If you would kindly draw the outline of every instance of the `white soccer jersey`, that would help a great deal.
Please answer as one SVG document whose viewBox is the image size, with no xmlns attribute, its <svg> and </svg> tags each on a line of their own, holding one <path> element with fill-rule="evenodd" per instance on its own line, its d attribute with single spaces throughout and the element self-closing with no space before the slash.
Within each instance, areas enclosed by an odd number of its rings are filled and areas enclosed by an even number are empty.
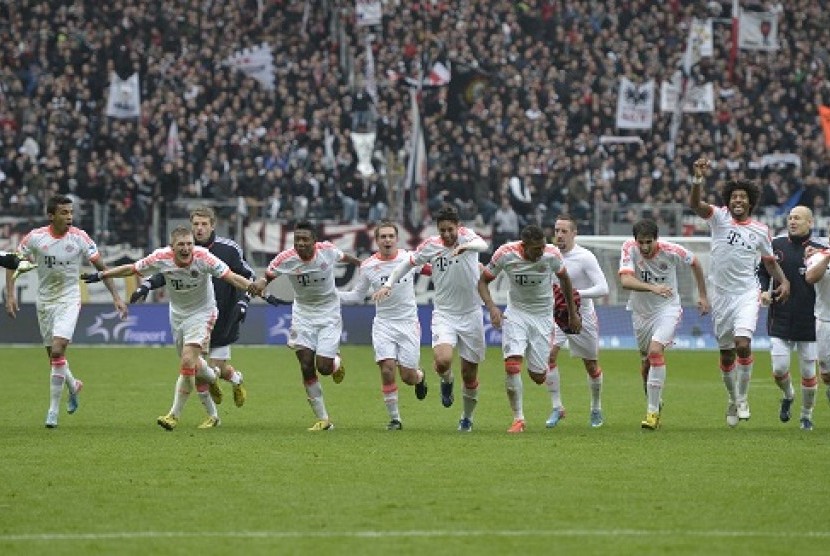
<svg viewBox="0 0 830 556">
<path fill-rule="evenodd" d="M 398 264 L 410 257 L 410 251 L 399 249 L 394 257 L 388 258 L 382 258 L 380 254 L 376 253 L 361 264 L 360 270 L 352 290 L 348 292 L 340 292 L 341 300 L 351 303 L 358 303 L 382 287 L 389 276 Z M 376 305 L 376 317 L 385 320 L 411 320 L 417 318 L 417 306 L 414 289 L 414 276 L 420 272 L 420 267 L 415 267 L 400 279 L 390 292 L 390 296 Z"/>
<path fill-rule="evenodd" d="M 508 308 L 513 307 L 529 314 L 538 315 L 550 315 L 553 304 L 552 274 L 560 275 L 565 265 L 558 249 L 552 245 L 547 245 L 541 257 L 536 261 L 530 261 L 525 258 L 521 241 L 513 241 L 505 244 L 498 248 L 483 272 L 490 279 L 505 271 L 510 279 Z"/>
<path fill-rule="evenodd" d="M 410 258 L 410 263 L 416 266 L 431 264 L 435 293 L 433 303 L 436 310 L 455 315 L 470 313 L 481 308 L 481 300 L 476 287 L 480 274 L 478 255 L 476 251 L 468 250 L 457 256 L 451 255 L 456 247 L 446 247 L 439 236 L 432 236 L 420 244 Z M 475 232 L 464 227 L 459 227 L 457 244 L 461 245 L 480 238 Z"/>
<path fill-rule="evenodd" d="M 816 296 L 815 302 L 814 313 L 816 319 L 823 321 L 830 321 L 830 265 L 825 273 L 819 281 L 814 284 Z M 827 252 L 826 250 L 812 255 L 807 262 L 808 269 L 817 265 L 824 257 Z"/>
<path fill-rule="evenodd" d="M 711 257 L 713 262 L 710 266 L 708 275 L 710 283 L 719 289 L 730 292 L 743 292 L 750 289 L 758 289 L 759 285 L 756 272 L 761 257 L 774 257 L 769 229 L 765 224 L 751 219 L 744 222 L 735 221 L 726 207 L 714 207 L 708 219 L 712 238 Z"/>
<path fill-rule="evenodd" d="M 646 258 L 642 255 L 635 240 L 629 239 L 622 245 L 619 269 L 619 274 L 632 274 L 641 281 L 650 284 L 664 285 L 672 288 L 674 295 L 669 299 L 650 292 L 631 291 L 628 308 L 639 314 L 652 314 L 668 306 L 680 306 L 681 302 L 678 290 L 677 267 L 682 264 L 691 266 L 695 262 L 695 257 L 689 250 L 675 243 L 663 241 L 654 242 L 652 255 Z"/>
<path fill-rule="evenodd" d="M 579 245 L 575 245 L 570 251 L 562 254 L 563 259 L 574 289 L 579 291 L 580 295 L 581 308 L 580 313 L 584 315 L 593 311 L 594 307 L 593 298 L 607 295 L 609 290 L 607 281 L 596 257 L 591 251 Z"/>
<path fill-rule="evenodd" d="M 80 303 L 79 277 L 82 264 L 100 259 L 100 255 L 96 245 L 86 232 L 71 225 L 65 234 L 59 237 L 54 235 L 51 226 L 44 226 L 31 231 L 22 239 L 18 249 L 22 256 L 33 259 L 37 264 L 38 282 L 37 303 L 70 302 Z"/>
<path fill-rule="evenodd" d="M 295 297 L 294 306 L 296 310 L 307 311 L 307 315 L 320 315 L 331 312 L 340 312 L 340 299 L 336 291 L 334 273 L 335 264 L 343 259 L 344 253 L 332 243 L 325 241 L 315 243 L 314 256 L 308 261 L 304 261 L 293 248 L 281 252 L 270 262 L 266 272 L 266 277 L 272 279 L 282 275 L 287 275 L 293 289 Z"/>
<path fill-rule="evenodd" d="M 211 253 L 206 248 L 194 246 L 190 265 L 180 266 L 176 263 L 174 251 L 171 247 L 160 248 L 133 264 L 135 271 L 143 275 L 150 275 L 161 272 L 164 276 L 167 290 L 170 300 L 170 313 L 173 318 L 184 318 L 194 313 L 216 311 L 216 305 L 212 277 L 220 278 L 225 276 L 230 270 L 227 264 Z"/>
</svg>

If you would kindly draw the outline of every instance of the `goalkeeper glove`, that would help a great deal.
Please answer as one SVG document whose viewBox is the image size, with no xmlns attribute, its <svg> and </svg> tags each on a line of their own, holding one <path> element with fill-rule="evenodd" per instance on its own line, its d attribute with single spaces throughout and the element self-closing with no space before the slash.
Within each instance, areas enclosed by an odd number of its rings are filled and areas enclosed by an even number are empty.
<svg viewBox="0 0 830 556">
<path fill-rule="evenodd" d="M 145 280 L 140 284 L 132 294 L 129 300 L 129 303 L 132 304 L 145 301 L 148 295 L 150 290 L 150 286 L 149 282 Z"/>
<path fill-rule="evenodd" d="M 92 273 L 81 273 L 81 280 L 88 284 L 99 282 L 102 280 L 102 276 L 103 272 L 100 271 Z"/>
</svg>

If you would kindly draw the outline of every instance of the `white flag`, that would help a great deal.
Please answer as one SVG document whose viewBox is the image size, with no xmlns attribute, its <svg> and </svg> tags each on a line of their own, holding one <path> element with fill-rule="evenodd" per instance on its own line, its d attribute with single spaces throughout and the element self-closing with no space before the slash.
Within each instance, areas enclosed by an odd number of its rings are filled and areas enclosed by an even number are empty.
<svg viewBox="0 0 830 556">
<path fill-rule="evenodd" d="M 376 132 L 365 133 L 351 132 L 350 136 L 356 153 L 358 158 L 357 170 L 365 177 L 369 177 L 375 173 L 371 160 L 373 154 L 376 136 Z"/>
<path fill-rule="evenodd" d="M 424 85 L 435 86 L 440 86 L 449 85 L 451 77 L 451 73 L 447 66 L 441 62 L 435 62 L 427 77 L 424 81 Z"/>
<path fill-rule="evenodd" d="M 410 88 L 412 129 L 410 140 L 410 150 L 405 185 L 406 189 L 419 186 L 426 186 L 427 182 L 427 170 L 426 151 L 419 111 L 417 97 L 418 94 L 416 90 Z"/>
<path fill-rule="evenodd" d="M 779 49 L 778 36 L 778 20 L 776 12 L 759 12 L 745 11 L 741 10 L 739 20 L 738 46 L 742 49 L 753 50 L 762 50 L 773 51 Z"/>
<path fill-rule="evenodd" d="M 616 122 L 616 127 L 622 129 L 651 129 L 653 122 L 654 88 L 654 80 L 638 85 L 624 77 L 620 77 Z"/>
<path fill-rule="evenodd" d="M 165 153 L 165 160 L 172 161 L 177 159 L 180 151 L 183 149 L 179 138 L 178 127 L 175 119 L 171 121 L 169 128 Z"/>
<path fill-rule="evenodd" d="M 382 6 L 380 0 L 355 0 L 355 8 L 356 22 L 359 27 L 364 26 L 378 25 L 381 23 L 382 13 Z"/>
<path fill-rule="evenodd" d="M 122 119 L 138 118 L 140 115 L 140 104 L 141 106 L 139 79 L 138 73 L 134 73 L 127 80 L 122 80 L 117 74 L 113 72 L 110 77 L 110 86 L 106 109 L 106 116 Z"/>
<path fill-rule="evenodd" d="M 686 92 L 682 109 L 683 113 L 693 113 L 714 112 L 715 108 L 714 91 L 712 83 L 708 83 L 700 85 L 695 85 L 689 82 Z M 681 87 L 679 83 L 664 81 L 661 86 L 660 109 L 663 112 L 675 112 L 679 101 Z"/>
<path fill-rule="evenodd" d="M 274 70 L 272 49 L 269 43 L 264 43 L 261 45 L 244 49 L 237 52 L 232 55 L 225 60 L 224 64 L 242 72 L 260 82 L 266 90 L 275 90 L 275 74 Z"/>
<path fill-rule="evenodd" d="M 378 105 L 378 95 L 377 82 L 375 74 L 375 65 L 372 47 L 371 44 L 371 40 L 368 36 L 366 40 L 365 73 L 364 83 L 367 94 L 371 97 L 374 104 Z"/>
</svg>

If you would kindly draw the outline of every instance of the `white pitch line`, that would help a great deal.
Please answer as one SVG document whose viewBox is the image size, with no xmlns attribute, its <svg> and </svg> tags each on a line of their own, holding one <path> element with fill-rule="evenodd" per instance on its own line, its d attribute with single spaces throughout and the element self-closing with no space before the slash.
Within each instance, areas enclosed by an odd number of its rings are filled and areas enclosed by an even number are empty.
<svg viewBox="0 0 830 556">
<path fill-rule="evenodd" d="M 823 539 L 830 538 L 830 531 L 810 531 L 798 532 L 776 531 L 670 530 L 616 529 L 605 530 L 587 529 L 564 529 L 560 530 L 470 530 L 445 531 L 439 530 L 427 531 L 331 531 L 327 532 L 313 531 L 235 531 L 224 532 L 208 531 L 203 532 L 187 531 L 130 531 L 103 533 L 58 533 L 14 534 L 0 535 L 0 543 L 29 542 L 110 540 L 172 538 L 242 538 L 255 539 L 268 538 L 279 539 L 302 538 L 404 538 L 412 537 L 427 538 L 458 537 L 594 537 L 598 536 L 611 537 L 683 537 L 706 538 L 764 538 L 773 539 L 806 538 Z"/>
</svg>

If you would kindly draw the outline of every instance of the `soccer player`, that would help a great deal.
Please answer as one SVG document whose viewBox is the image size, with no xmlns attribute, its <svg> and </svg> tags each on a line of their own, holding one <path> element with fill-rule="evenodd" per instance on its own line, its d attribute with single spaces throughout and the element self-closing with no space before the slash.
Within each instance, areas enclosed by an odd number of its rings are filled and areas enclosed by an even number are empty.
<svg viewBox="0 0 830 556">
<path fill-rule="evenodd" d="M 402 426 L 398 400 L 398 390 L 396 382 L 396 367 L 403 383 L 415 387 L 415 395 L 420 401 L 426 397 L 428 389 L 424 372 L 419 368 L 421 332 L 414 290 L 414 277 L 418 272 L 429 273 L 429 267 L 412 269 L 398 281 L 401 287 L 394 288 L 390 297 L 378 303 L 372 327 L 372 342 L 376 361 L 380 369 L 383 397 L 390 419 L 387 430 L 401 430 Z M 351 292 L 338 291 L 342 303 L 359 303 L 382 286 L 395 267 L 402 261 L 408 259 L 409 251 L 398 248 L 398 228 L 392 221 L 384 220 L 377 224 L 374 234 L 378 249 L 376 253 L 362 263 L 359 274 Z"/>
<path fill-rule="evenodd" d="M 39 283 L 36 300 L 38 323 L 51 366 L 50 381 L 50 402 L 45 423 L 46 428 L 57 428 L 59 407 L 64 384 L 68 389 L 67 413 L 74 414 L 79 406 L 79 394 L 83 387 L 83 381 L 74 377 L 65 355 L 73 336 L 81 305 L 81 296 L 78 278 L 81 266 L 87 261 L 100 271 L 106 268 L 96 245 L 86 232 L 72 225 L 73 219 L 73 207 L 71 198 L 61 195 L 54 195 L 48 200 L 46 209 L 49 225 L 32 230 L 22 239 L 17 251 L 23 260 L 36 263 Z M 14 272 L 6 270 L 6 311 L 14 319 L 19 309 L 14 286 Z M 115 307 L 123 320 L 127 315 L 127 307 L 120 297 L 111 280 L 106 280 L 105 285 L 111 294 Z"/>
<path fill-rule="evenodd" d="M 343 252 L 330 242 L 317 242 L 317 231 L 310 222 L 304 221 L 297 224 L 294 231 L 293 248 L 282 251 L 270 262 L 265 274 L 254 283 L 252 292 L 260 296 L 271 281 L 282 274 L 288 276 L 295 298 L 292 307 L 292 321 L 288 346 L 295 350 L 309 402 L 317 420 L 308 430 L 316 432 L 330 430 L 334 427 L 326 408 L 318 375 L 331 376 L 335 383 L 340 383 L 345 377 L 345 368 L 338 353 L 342 331 L 341 303 L 335 285 L 334 269 L 336 263 L 343 262 L 360 266 L 361 260 Z"/>
<path fill-rule="evenodd" d="M 567 341 L 572 357 L 576 356 L 582 358 L 587 377 L 591 397 L 589 422 L 592 427 L 597 428 L 602 426 L 604 421 L 601 402 L 603 379 L 602 370 L 598 362 L 599 350 L 599 327 L 593 299 L 607 295 L 609 290 L 607 281 L 594 254 L 576 243 L 577 223 L 570 215 L 560 215 L 555 222 L 554 229 L 556 244 L 562 255 L 573 286 L 578 291 L 581 301 L 580 309 L 581 329 L 578 334 L 566 334 L 559 326 L 555 327 L 554 344 L 550 352 L 545 383 L 551 396 L 552 404 L 552 412 L 546 423 L 547 428 L 555 427 L 561 419 L 565 417 L 565 409 L 561 401 L 560 376 L 557 361 L 559 352 Z"/>
<path fill-rule="evenodd" d="M 126 264 L 101 272 L 82 275 L 87 284 L 114 277 L 124 277 L 136 274 L 146 275 L 162 272 L 165 276 L 170 303 L 170 318 L 171 328 L 180 360 L 180 372 L 177 380 L 172 407 L 167 414 L 158 417 L 157 424 L 168 431 L 173 430 L 177 425 L 190 394 L 196 389 L 208 415 L 198 427 L 204 429 L 219 426 L 221 422 L 205 382 L 196 383 L 197 376 L 208 377 L 214 374 L 201 354 L 207 352 L 211 332 L 217 318 L 217 309 L 211 277 L 220 278 L 239 290 L 246 290 L 252 286 L 250 280 L 231 271 L 226 264 L 203 247 L 195 246 L 192 230 L 180 225 L 171 232 L 170 244 L 133 263 Z"/>
<path fill-rule="evenodd" d="M 790 283 L 791 293 L 788 301 L 772 303 L 770 285 L 777 286 L 763 265 L 758 269 L 761 291 L 761 304 L 768 307 L 767 327 L 771 342 L 772 375 L 782 393 L 779 414 L 781 422 L 788 422 L 791 417 L 791 408 L 795 394 L 789 370 L 792 350 L 798 354 L 801 380 L 802 408 L 802 419 L 806 415 L 811 416 L 817 387 L 816 364 L 817 358 L 815 310 L 816 293 L 813 285 L 805 280 L 807 248 L 823 249 L 824 245 L 812 239 L 813 213 L 807 206 L 796 206 L 791 209 L 787 218 L 787 234 L 772 238 L 772 248 L 778 262 Z"/>
<path fill-rule="evenodd" d="M 830 273 L 827 269 L 830 265 L 830 249 L 825 248 L 811 255 L 807 262 L 805 281 L 815 288 L 815 302 L 814 311 L 816 332 L 817 356 L 822 380 L 826 387 L 826 396 L 830 402 Z M 814 403 L 808 405 L 808 396 L 814 401 L 817 384 L 812 385 L 812 393 L 804 388 L 804 376 L 802 373 L 802 389 L 803 401 L 799 427 L 804 430 L 813 430 L 812 414 Z"/>
<path fill-rule="evenodd" d="M 554 321 L 552 308 L 553 302 L 553 274 L 557 276 L 567 302 L 569 325 L 576 333 L 580 328 L 579 314 L 574 299 L 572 285 L 560 253 L 557 248 L 546 243 L 543 230 L 538 225 L 528 225 L 521 231 L 520 240 L 507 243 L 498 248 L 481 274 L 478 285 L 478 291 L 490 314 L 491 321 L 494 326 L 502 329 L 502 347 L 505 370 L 505 388 L 514 419 L 507 433 L 522 433 L 525 429 L 521 368 L 523 360 L 526 356 L 528 374 L 535 384 L 544 384 L 548 368 L 547 364 L 552 342 Z M 493 301 L 488 285 L 503 271 L 509 279 L 508 303 L 504 315 Z"/>
<path fill-rule="evenodd" d="M 760 298 L 759 286 L 756 270 L 759 256 L 769 274 L 780 284 L 773 291 L 773 299 L 782 303 L 789 297 L 790 284 L 773 253 L 769 229 L 765 224 L 752 219 L 752 213 L 759 196 L 757 184 L 745 179 L 731 180 L 726 183 L 721 193 L 724 206 L 716 207 L 702 200 L 701 189 L 710 164 L 707 159 L 701 158 L 694 162 L 690 206 L 695 213 L 709 222 L 712 243 L 708 290 L 711 302 L 714 331 L 719 346 L 721 375 L 728 395 L 726 421 L 728 426 L 735 427 L 742 420 L 747 420 L 751 417 L 748 394 L 753 365 L 751 342 L 757 322 Z"/>
<path fill-rule="evenodd" d="M 251 297 L 247 292 L 242 292 L 229 283 L 219 278 L 213 277 L 213 286 L 218 312 L 218 317 L 212 331 L 210 341 L 209 364 L 212 369 L 218 370 L 219 377 L 232 384 L 234 402 L 237 407 L 242 407 L 246 401 L 247 395 L 243 382 L 243 375 L 231 365 L 231 345 L 238 340 L 240 324 L 244 321 Z M 216 215 L 212 207 L 204 206 L 192 210 L 190 214 L 190 222 L 196 246 L 204 247 L 221 260 L 234 272 L 250 280 L 255 279 L 255 273 L 246 261 L 241 248 L 234 240 L 215 235 Z M 142 282 L 130 298 L 131 303 L 145 299 L 149 291 L 165 285 L 164 273 L 157 273 Z M 223 394 L 218 382 L 214 381 L 209 383 L 209 389 L 215 404 L 221 404 Z"/>
<path fill-rule="evenodd" d="M 395 268 L 382 287 L 373 294 L 372 299 L 378 303 L 389 296 L 400 279 L 418 265 L 430 264 L 435 291 L 433 303 L 432 326 L 432 342 L 434 358 L 434 367 L 441 380 L 441 398 L 443 407 L 451 407 L 454 401 L 453 387 L 454 377 L 451 368 L 454 347 L 458 346 L 463 382 L 463 409 L 457 430 L 471 433 L 473 426 L 473 414 L 478 400 L 478 366 L 485 356 L 485 339 L 480 297 L 477 291 L 480 269 L 478 254 L 488 249 L 487 243 L 473 231 L 460 225 L 458 213 L 454 207 L 446 205 L 437 212 L 435 217 L 439 234 L 423 241 L 412 254 Z"/>
<path fill-rule="evenodd" d="M 641 423 L 642 428 L 652 430 L 659 428 L 661 420 L 662 393 L 667 373 L 664 352 L 672 343 L 682 315 L 681 301 L 678 291 L 677 268 L 682 264 L 690 267 L 698 288 L 698 310 L 705 315 L 710 309 L 703 271 L 699 262 L 692 252 L 675 243 L 658 240 L 658 226 L 654 220 L 642 219 L 633 225 L 633 240 L 628 240 L 622 245 L 619 269 L 620 282 L 623 288 L 632 291 L 628 302 L 642 363 L 641 369 L 647 398 L 647 410 L 645 419 Z"/>
</svg>

